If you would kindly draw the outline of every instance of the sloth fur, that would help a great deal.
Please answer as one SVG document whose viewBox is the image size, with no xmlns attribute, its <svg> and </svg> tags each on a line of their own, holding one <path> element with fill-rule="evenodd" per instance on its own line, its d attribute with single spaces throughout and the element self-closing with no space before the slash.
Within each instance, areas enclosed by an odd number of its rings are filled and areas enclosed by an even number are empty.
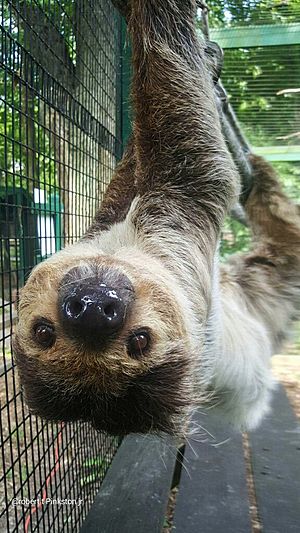
<svg viewBox="0 0 300 533">
<path fill-rule="evenodd" d="M 225 264 L 220 264 L 218 249 L 223 220 L 240 195 L 240 179 L 223 137 L 213 94 L 213 82 L 207 66 L 203 43 L 199 42 L 195 28 L 196 0 L 131 0 L 128 24 L 132 42 L 134 74 L 132 88 L 134 119 L 132 139 L 109 187 L 102 205 L 86 235 L 75 244 L 54 255 L 34 269 L 21 294 L 18 325 L 14 341 L 14 351 L 25 396 L 31 411 L 51 420 L 89 420 L 97 429 L 116 434 L 153 431 L 181 434 L 186 431 L 192 411 L 199 406 L 218 409 L 237 428 L 254 428 L 269 409 L 273 381 L 270 368 L 270 357 L 279 350 L 299 312 L 300 294 L 300 217 L 296 206 L 284 195 L 273 168 L 258 156 L 249 156 L 253 171 L 253 186 L 244 206 L 252 233 L 252 247 L 249 253 L 234 256 Z M 112 336 L 93 328 L 84 338 L 62 318 L 62 305 L 70 290 L 97 291 L 99 286 L 118 291 L 125 307 L 123 325 Z M 133 356 L 128 349 L 128 340 L 139 331 L 147 331 L 148 347 Z M 49 347 L 42 346 L 37 337 L 37 324 L 46 324 L 56 338 Z"/>
</svg>

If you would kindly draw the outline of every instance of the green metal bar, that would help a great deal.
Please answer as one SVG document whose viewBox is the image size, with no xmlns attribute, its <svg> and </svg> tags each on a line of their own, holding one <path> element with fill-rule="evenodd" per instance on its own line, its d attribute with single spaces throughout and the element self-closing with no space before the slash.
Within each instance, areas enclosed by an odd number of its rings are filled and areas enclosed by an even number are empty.
<svg viewBox="0 0 300 533">
<path fill-rule="evenodd" d="M 116 63 L 118 66 L 116 73 L 116 97 L 115 101 L 116 123 L 116 145 L 115 152 L 118 160 L 120 160 L 122 156 L 124 147 L 123 142 L 123 60 L 124 40 L 123 21 L 123 17 L 118 13 L 116 16 L 118 27 L 118 46 L 116 50 Z"/>
<path fill-rule="evenodd" d="M 253 152 L 264 157 L 266 160 L 275 162 L 276 161 L 300 161 L 300 146 L 294 145 L 289 146 L 272 146 L 256 147 L 252 147 Z"/>
<path fill-rule="evenodd" d="M 300 23 L 292 23 L 290 24 L 284 24 L 264 25 L 244 27 L 240 27 L 213 29 L 210 30 L 210 39 L 217 42 L 222 48 L 245 48 L 262 46 L 289 45 L 300 44 Z"/>
<path fill-rule="evenodd" d="M 131 56 L 131 45 L 129 39 L 129 35 L 127 31 L 127 26 L 124 18 L 122 21 L 122 39 L 123 43 L 122 58 L 122 135 L 123 147 L 125 147 L 132 130 L 131 110 L 130 95 L 130 91 L 132 75 Z"/>
</svg>

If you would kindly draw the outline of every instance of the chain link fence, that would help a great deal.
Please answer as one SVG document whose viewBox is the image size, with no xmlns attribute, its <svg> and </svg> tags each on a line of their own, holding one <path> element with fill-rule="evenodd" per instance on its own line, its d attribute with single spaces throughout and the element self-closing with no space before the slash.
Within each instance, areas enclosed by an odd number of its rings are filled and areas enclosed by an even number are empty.
<svg viewBox="0 0 300 533">
<path fill-rule="evenodd" d="M 99 488 L 118 446 L 118 440 L 96 432 L 89 425 L 80 423 L 62 425 L 50 424 L 30 415 L 22 400 L 11 350 L 11 340 L 16 320 L 18 294 L 33 266 L 64 246 L 78 239 L 90 224 L 122 151 L 122 111 L 121 56 L 123 45 L 122 21 L 109 0 L 14 0 L 1 2 L 0 81 L 0 218 L 1 244 L 0 252 L 1 270 L 0 308 L 1 328 L 0 392 L 1 408 L 0 531 L 78 531 Z"/>
</svg>

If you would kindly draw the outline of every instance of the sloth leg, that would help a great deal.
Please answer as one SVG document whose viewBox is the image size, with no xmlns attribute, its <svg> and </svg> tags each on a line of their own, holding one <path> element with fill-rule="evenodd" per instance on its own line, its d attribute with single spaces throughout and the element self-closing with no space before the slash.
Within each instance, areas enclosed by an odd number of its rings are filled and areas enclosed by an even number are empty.
<svg viewBox="0 0 300 533">
<path fill-rule="evenodd" d="M 134 141 L 133 136 L 129 141 L 122 158 L 117 167 L 113 177 L 106 191 L 104 199 L 98 212 L 83 239 L 90 239 L 97 235 L 101 232 L 109 229 L 111 225 L 123 221 L 128 213 L 132 201 L 136 195 L 135 174 L 136 163 Z"/>
<path fill-rule="evenodd" d="M 297 206 L 292 203 L 283 192 L 274 169 L 264 160 L 260 157 L 251 155 L 250 160 L 253 170 L 253 187 L 245 206 L 253 238 L 252 250 L 248 254 L 233 256 L 229 262 L 232 266 L 233 278 L 242 290 L 243 297 L 246 301 L 246 307 L 259 322 L 266 325 L 266 330 L 272 345 L 272 352 L 276 353 L 289 332 L 292 321 L 300 317 L 300 218 Z"/>
<path fill-rule="evenodd" d="M 210 237 L 212 247 L 216 243 L 221 223 L 237 192 L 238 180 L 234 165 L 225 145 L 214 100 L 212 79 L 207 69 L 205 58 L 205 43 L 199 43 L 194 20 L 197 2 L 191 0 L 132 0 L 129 27 L 132 39 L 134 76 L 132 93 L 135 116 L 134 129 L 136 157 L 136 180 L 141 199 L 136 214 L 136 224 L 144 230 L 159 232 L 161 228 L 169 227 L 176 228 L 181 235 L 184 228 L 194 228 Z M 157 226 L 153 229 L 153 218 Z"/>
<path fill-rule="evenodd" d="M 248 260 L 259 262 L 259 256 L 265 257 L 267 261 L 280 269 L 287 270 L 294 265 L 299 267 L 300 257 L 300 218 L 297 206 L 284 194 L 275 171 L 269 163 L 259 156 L 251 155 L 250 160 L 253 171 L 253 188 L 245 207 L 249 220 L 255 246 L 253 253 Z"/>
</svg>

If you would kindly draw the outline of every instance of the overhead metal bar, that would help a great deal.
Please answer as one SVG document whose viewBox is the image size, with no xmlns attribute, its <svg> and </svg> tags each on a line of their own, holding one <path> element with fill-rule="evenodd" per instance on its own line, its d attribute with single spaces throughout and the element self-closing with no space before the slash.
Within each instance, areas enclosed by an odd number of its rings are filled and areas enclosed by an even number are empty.
<svg viewBox="0 0 300 533">
<path fill-rule="evenodd" d="M 270 146 L 256 147 L 252 147 L 253 152 L 264 157 L 267 161 L 274 162 L 278 161 L 283 162 L 291 162 L 300 161 L 300 145 L 288 145 L 286 146 Z"/>
<path fill-rule="evenodd" d="M 217 42 L 223 49 L 234 48 L 246 48 L 262 46 L 267 46 L 290 45 L 300 44 L 300 23 L 292 23 L 288 24 L 284 24 L 262 25 L 243 27 L 210 28 L 210 39 Z"/>
</svg>

